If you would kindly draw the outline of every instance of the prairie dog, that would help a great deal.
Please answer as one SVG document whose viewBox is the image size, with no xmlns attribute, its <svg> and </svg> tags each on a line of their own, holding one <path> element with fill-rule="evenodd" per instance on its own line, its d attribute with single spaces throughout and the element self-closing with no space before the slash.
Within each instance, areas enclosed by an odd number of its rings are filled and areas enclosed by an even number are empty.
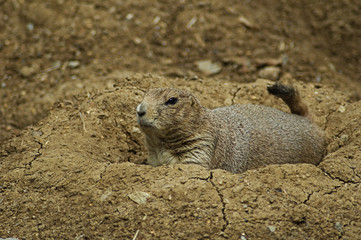
<svg viewBox="0 0 361 240">
<path fill-rule="evenodd" d="M 297 91 L 292 87 L 278 84 L 267 87 L 270 93 L 283 99 L 290 107 L 292 114 L 262 105 L 253 105 L 249 104 L 235 105 L 213 109 L 208 109 L 202 106 L 198 99 L 192 94 L 183 90 L 165 88 L 151 89 L 146 93 L 143 101 L 136 109 L 138 123 L 144 134 L 146 147 L 148 151 L 148 158 L 147 163 L 154 166 L 165 164 L 186 163 L 198 164 L 211 169 L 219 168 L 234 173 L 240 173 L 250 169 L 261 167 L 269 164 L 302 163 L 318 164 L 322 159 L 326 143 L 323 131 L 308 119 L 308 108 L 302 101 Z"/>
</svg>

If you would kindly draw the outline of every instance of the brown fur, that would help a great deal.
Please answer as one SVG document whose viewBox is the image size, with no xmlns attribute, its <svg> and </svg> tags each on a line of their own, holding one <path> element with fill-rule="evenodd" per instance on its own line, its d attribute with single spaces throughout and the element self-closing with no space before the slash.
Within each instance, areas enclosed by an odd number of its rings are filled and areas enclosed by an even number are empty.
<svg viewBox="0 0 361 240">
<path fill-rule="evenodd" d="M 271 164 L 294 163 L 307 163 L 316 164 L 321 161 L 325 145 L 325 139 L 322 130 L 315 125 L 308 119 L 304 117 L 308 115 L 307 106 L 301 104 L 299 94 L 293 88 L 279 85 L 268 91 L 275 90 L 273 94 L 281 97 L 290 107 L 294 115 L 261 105 L 235 105 L 211 110 L 203 107 L 197 99 L 191 93 L 180 90 L 167 88 L 150 90 L 145 96 L 143 101 L 137 108 L 137 120 L 145 136 L 145 143 L 148 150 L 148 164 L 158 166 L 163 164 L 188 163 L 198 164 L 211 169 L 220 168 L 231 172 L 238 173 L 254 168 Z M 284 94 L 280 94 L 280 89 L 287 90 Z M 172 100 L 177 99 L 176 104 Z"/>
<path fill-rule="evenodd" d="M 268 92 L 276 96 L 281 98 L 289 107 L 291 111 L 291 113 L 306 117 L 309 117 L 309 113 L 307 105 L 303 102 L 298 92 L 291 86 L 286 86 L 278 83 L 267 87 Z"/>
</svg>

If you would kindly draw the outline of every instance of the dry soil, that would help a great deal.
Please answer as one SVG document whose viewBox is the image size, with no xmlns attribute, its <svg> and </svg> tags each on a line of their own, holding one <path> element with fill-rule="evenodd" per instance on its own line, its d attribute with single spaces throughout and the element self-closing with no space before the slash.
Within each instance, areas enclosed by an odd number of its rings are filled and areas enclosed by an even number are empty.
<svg viewBox="0 0 361 240">
<path fill-rule="evenodd" d="M 361 81 L 360 77 L 361 1 L 306 1 L 246 0 L 242 1 L 132 0 L 81 1 L 60 0 L 44 1 L 4 0 L 0 5 L 0 238 L 39 239 L 356 239 L 361 235 Z M 287 106 L 267 93 L 266 86 L 275 80 L 293 84 L 298 89 L 310 108 L 316 123 L 326 131 L 329 141 L 325 158 L 318 166 L 306 164 L 286 165 L 273 165 L 239 174 L 233 174 L 220 170 L 209 170 L 193 165 L 179 165 L 155 167 L 145 165 L 146 157 L 142 135 L 135 121 L 135 108 L 148 88 L 164 86 L 182 88 L 193 92 L 205 106 L 212 108 L 226 105 L 247 103 L 262 104 L 288 111 Z"/>
</svg>

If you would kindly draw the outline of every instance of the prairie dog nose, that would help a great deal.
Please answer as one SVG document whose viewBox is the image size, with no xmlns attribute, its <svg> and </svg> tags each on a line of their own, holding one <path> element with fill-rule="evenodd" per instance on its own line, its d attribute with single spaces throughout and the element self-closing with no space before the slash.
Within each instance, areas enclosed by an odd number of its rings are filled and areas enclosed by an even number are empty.
<svg viewBox="0 0 361 240">
<path fill-rule="evenodd" d="M 137 115 L 139 117 L 141 117 L 145 115 L 146 113 L 146 106 L 145 108 L 144 103 L 143 105 L 142 103 L 138 105 L 136 109 Z"/>
</svg>

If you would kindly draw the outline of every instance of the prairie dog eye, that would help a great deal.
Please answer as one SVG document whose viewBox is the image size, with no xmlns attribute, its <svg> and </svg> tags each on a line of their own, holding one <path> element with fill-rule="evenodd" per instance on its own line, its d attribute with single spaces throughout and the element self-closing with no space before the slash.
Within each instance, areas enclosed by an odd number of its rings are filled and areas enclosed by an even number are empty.
<svg viewBox="0 0 361 240">
<path fill-rule="evenodd" d="M 165 102 L 165 105 L 173 105 L 177 103 L 178 102 L 178 98 L 173 97 L 169 99 Z"/>
</svg>

